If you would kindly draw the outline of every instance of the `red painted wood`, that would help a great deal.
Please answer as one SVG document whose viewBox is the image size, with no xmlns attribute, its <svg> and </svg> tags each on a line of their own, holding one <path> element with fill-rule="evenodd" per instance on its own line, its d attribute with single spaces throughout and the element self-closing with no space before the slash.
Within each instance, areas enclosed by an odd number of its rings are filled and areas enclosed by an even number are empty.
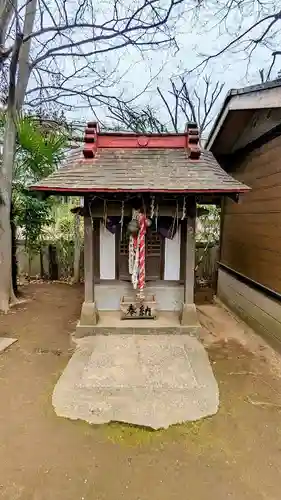
<svg viewBox="0 0 281 500">
<path fill-rule="evenodd" d="M 92 159 L 94 157 L 96 150 L 96 144 L 94 143 L 85 143 L 84 146 L 83 152 L 84 158 L 88 159 Z"/>
<path fill-rule="evenodd" d="M 201 149 L 199 143 L 199 131 L 196 125 L 191 127 L 188 124 L 186 129 L 187 135 L 187 145 L 188 157 L 191 159 L 199 159 L 201 154 Z"/>
<path fill-rule="evenodd" d="M 93 158 L 95 155 L 97 148 L 98 127 L 97 123 L 93 122 L 90 122 L 85 130 L 85 134 L 84 139 L 85 141 L 83 151 L 84 158 Z M 86 139 L 90 139 L 90 141 L 88 140 Z"/>
<path fill-rule="evenodd" d="M 97 135 L 97 147 L 100 148 L 124 148 L 122 149 L 131 148 L 143 149 L 150 148 L 164 148 L 168 149 L 179 148 L 185 148 L 187 144 L 187 135 L 180 134 L 182 135 L 166 135 L 152 136 L 112 135 Z"/>
</svg>

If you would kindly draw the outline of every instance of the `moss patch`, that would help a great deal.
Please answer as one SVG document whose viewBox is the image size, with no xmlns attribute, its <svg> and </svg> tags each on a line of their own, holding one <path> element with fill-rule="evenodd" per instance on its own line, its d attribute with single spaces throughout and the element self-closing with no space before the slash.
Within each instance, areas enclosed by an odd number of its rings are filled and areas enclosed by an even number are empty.
<svg viewBox="0 0 281 500">
<path fill-rule="evenodd" d="M 123 423 L 113 422 L 102 426 L 104 434 L 112 442 L 132 446 L 144 446 L 154 444 L 164 444 L 173 441 L 177 441 L 187 436 L 192 437 L 197 436 L 201 428 L 204 423 L 204 419 L 194 422 L 189 422 L 170 426 L 168 429 L 153 430 L 148 428 Z"/>
</svg>

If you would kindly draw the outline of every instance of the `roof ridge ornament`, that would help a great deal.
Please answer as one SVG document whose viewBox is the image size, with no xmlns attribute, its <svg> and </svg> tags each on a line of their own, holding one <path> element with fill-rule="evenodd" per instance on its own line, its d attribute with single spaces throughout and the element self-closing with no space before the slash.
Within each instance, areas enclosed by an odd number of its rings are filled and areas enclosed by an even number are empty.
<svg viewBox="0 0 281 500">
<path fill-rule="evenodd" d="M 193 122 L 186 124 L 187 144 L 187 148 L 188 158 L 195 160 L 199 160 L 201 153 L 201 148 L 199 142 L 199 130 L 197 124 Z"/>
<path fill-rule="evenodd" d="M 145 135 L 141 135 L 137 138 L 137 142 L 140 147 L 144 147 L 148 145 L 148 137 Z"/>
<path fill-rule="evenodd" d="M 99 126 L 97 122 L 88 122 L 87 126 L 85 130 L 84 141 L 85 142 L 83 152 L 84 158 L 93 158 L 95 155 L 97 147 L 97 138 L 99 130 Z"/>
</svg>

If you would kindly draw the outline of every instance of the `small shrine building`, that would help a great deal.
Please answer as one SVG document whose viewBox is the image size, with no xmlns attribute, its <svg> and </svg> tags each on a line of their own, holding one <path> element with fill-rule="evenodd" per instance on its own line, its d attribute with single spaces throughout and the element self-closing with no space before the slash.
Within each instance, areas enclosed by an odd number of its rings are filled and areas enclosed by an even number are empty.
<svg viewBox="0 0 281 500">
<path fill-rule="evenodd" d="M 195 231 L 197 204 L 219 203 L 226 196 L 238 201 L 239 193 L 247 191 L 248 187 L 226 173 L 218 164 L 211 152 L 200 149 L 198 128 L 195 124 L 188 124 L 184 133 L 149 133 L 145 135 L 140 133 L 102 132 L 96 122 L 88 123 L 85 133 L 84 147 L 74 151 L 57 171 L 30 188 L 36 191 L 40 191 L 50 195 L 77 196 L 84 198 L 84 206 L 76 208 L 84 218 L 84 300 L 77 328 L 77 337 L 94 333 L 102 311 L 120 311 L 120 317 L 133 319 L 137 322 L 147 319 L 154 319 L 156 325 L 162 311 L 175 311 L 179 327 L 192 331 L 199 327 L 194 301 Z"/>
</svg>

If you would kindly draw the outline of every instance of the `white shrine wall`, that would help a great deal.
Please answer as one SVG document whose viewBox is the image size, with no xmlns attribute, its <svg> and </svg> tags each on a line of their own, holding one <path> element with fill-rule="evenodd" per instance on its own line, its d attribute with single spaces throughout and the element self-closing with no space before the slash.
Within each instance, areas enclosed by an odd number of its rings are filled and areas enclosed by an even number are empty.
<svg viewBox="0 0 281 500">
<path fill-rule="evenodd" d="M 115 261 L 116 257 L 115 250 L 115 235 L 110 233 L 101 222 L 100 227 L 100 283 L 95 285 L 95 297 L 98 310 L 119 310 L 120 306 L 120 300 L 123 295 L 129 296 L 133 296 L 134 292 L 131 283 L 129 282 L 115 280 L 115 274 L 116 268 Z M 173 240 L 165 239 L 164 280 L 152 282 L 150 280 L 146 285 L 147 294 L 156 296 L 159 310 L 174 311 L 181 310 L 183 299 L 183 286 L 178 283 L 180 276 L 180 235 L 178 231 Z"/>
</svg>

